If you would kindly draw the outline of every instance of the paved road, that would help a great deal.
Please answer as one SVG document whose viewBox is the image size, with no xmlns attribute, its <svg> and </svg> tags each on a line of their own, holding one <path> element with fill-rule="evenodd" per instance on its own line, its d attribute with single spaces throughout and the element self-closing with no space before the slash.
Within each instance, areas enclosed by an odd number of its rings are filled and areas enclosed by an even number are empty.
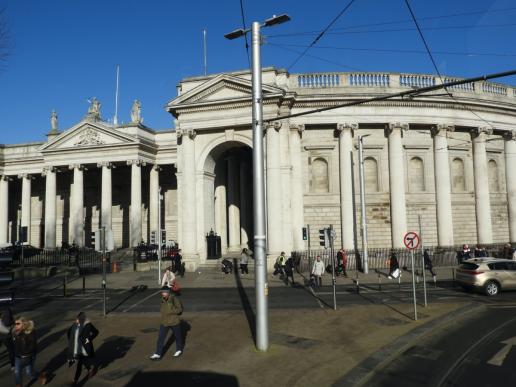
<svg viewBox="0 0 516 387">
<path fill-rule="evenodd" d="M 459 320 L 443 329 L 434 332 L 409 348 L 381 370 L 377 371 L 373 379 L 368 381 L 365 385 L 373 387 L 390 387 L 421 386 L 438 387 L 465 386 L 500 387 L 516 385 L 516 369 L 514 365 L 516 361 L 516 341 L 516 305 L 489 305 L 480 312 L 472 316 Z"/>
<path fill-rule="evenodd" d="M 64 297 L 61 289 L 57 288 L 53 290 L 22 291 L 15 295 L 16 310 L 36 310 L 43 306 L 56 312 L 74 310 L 103 310 L 103 292 L 99 289 L 87 289 L 83 291 L 76 289 L 69 290 L 68 296 Z M 226 288 L 189 288 L 182 291 L 181 298 L 187 310 L 196 312 L 213 311 L 251 310 L 255 303 L 255 292 L 253 288 L 235 286 Z M 384 285 L 381 292 L 377 286 L 362 286 L 359 295 L 353 285 L 338 285 L 337 290 L 337 305 L 372 304 L 381 304 L 392 305 L 412 303 L 412 289 L 410 285 L 404 285 L 400 288 L 396 285 Z M 272 287 L 269 292 L 269 306 L 273 309 L 288 309 L 333 307 L 333 289 L 329 286 L 318 289 L 315 293 L 305 286 L 299 285 L 293 287 Z M 137 313 L 158 311 L 159 289 L 130 289 L 107 289 L 106 310 L 110 313 L 132 312 Z M 489 298 L 481 294 L 467 293 L 458 288 L 454 288 L 451 283 L 443 282 L 436 288 L 428 286 L 428 303 L 471 300 L 486 305 L 516 303 L 516 292 L 506 292 L 495 298 Z M 421 286 L 418 290 L 418 305 L 423 306 L 423 291 Z"/>
</svg>

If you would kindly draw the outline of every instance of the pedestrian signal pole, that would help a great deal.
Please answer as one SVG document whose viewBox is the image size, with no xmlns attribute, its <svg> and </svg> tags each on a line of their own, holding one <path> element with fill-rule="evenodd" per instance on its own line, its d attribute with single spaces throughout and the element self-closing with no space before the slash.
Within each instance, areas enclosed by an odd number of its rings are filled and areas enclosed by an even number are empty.
<svg viewBox="0 0 516 387">
<path fill-rule="evenodd" d="M 336 282 L 335 269 L 334 248 L 334 240 L 336 236 L 336 233 L 331 224 L 330 227 L 326 229 L 326 233 L 329 240 L 330 246 L 331 261 L 332 273 L 333 297 L 333 307 L 335 311 L 337 309 L 336 292 Z"/>
</svg>

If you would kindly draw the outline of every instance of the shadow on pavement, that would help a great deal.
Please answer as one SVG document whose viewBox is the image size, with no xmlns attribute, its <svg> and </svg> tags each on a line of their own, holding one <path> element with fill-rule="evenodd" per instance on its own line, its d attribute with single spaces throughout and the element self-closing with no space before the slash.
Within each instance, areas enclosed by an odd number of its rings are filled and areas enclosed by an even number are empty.
<svg viewBox="0 0 516 387">
<path fill-rule="evenodd" d="M 379 304 L 383 305 L 407 318 L 411 320 L 413 320 L 413 316 L 411 316 L 397 309 L 393 306 L 384 302 L 381 300 L 376 300 L 371 297 L 367 297 L 362 293 L 357 294 L 364 299 L 368 301 L 373 304 Z"/>
<path fill-rule="evenodd" d="M 256 331 L 255 322 L 256 320 L 255 315 L 241 281 L 240 275 L 237 264 L 237 259 L 233 259 L 233 268 L 234 272 L 233 272 L 237 286 L 237 288 L 240 298 L 248 323 L 250 329 L 253 337 L 253 342 L 256 342 Z"/>
<path fill-rule="evenodd" d="M 239 387 L 238 379 L 235 376 L 209 372 L 170 371 L 168 372 L 146 372 L 140 371 L 131 379 L 129 383 L 124 386 L 129 387 L 139 387 L 147 385 L 160 385 L 167 386 L 172 385 L 184 387 Z"/>
<path fill-rule="evenodd" d="M 104 340 L 101 346 L 95 351 L 97 369 L 101 369 L 105 368 L 115 361 L 124 357 L 128 352 L 134 343 L 136 338 L 132 337 L 116 336 L 111 336 Z"/>
</svg>

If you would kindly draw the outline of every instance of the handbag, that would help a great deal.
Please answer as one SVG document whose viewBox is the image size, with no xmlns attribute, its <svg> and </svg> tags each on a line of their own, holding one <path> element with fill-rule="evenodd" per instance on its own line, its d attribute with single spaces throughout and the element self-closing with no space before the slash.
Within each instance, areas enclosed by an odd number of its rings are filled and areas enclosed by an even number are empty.
<svg viewBox="0 0 516 387">
<path fill-rule="evenodd" d="M 177 281 L 175 279 L 172 284 L 171 290 L 176 293 L 180 291 L 180 287 Z"/>
</svg>

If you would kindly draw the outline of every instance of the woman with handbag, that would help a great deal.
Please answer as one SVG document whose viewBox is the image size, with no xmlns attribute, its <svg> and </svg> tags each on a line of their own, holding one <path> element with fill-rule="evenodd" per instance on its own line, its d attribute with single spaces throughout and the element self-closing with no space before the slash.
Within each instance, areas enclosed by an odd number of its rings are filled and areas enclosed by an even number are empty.
<svg viewBox="0 0 516 387">
<path fill-rule="evenodd" d="M 68 344 L 68 366 L 73 373 L 72 386 L 77 384 L 81 375 L 83 366 L 88 370 L 88 378 L 93 377 L 96 373 L 96 367 L 93 360 L 95 354 L 93 345 L 93 341 L 97 336 L 99 332 L 91 322 L 86 317 L 85 312 L 80 312 L 77 316 L 76 320 L 70 327 L 67 332 Z M 74 373 L 72 367 L 75 362 L 77 366 Z"/>
</svg>

